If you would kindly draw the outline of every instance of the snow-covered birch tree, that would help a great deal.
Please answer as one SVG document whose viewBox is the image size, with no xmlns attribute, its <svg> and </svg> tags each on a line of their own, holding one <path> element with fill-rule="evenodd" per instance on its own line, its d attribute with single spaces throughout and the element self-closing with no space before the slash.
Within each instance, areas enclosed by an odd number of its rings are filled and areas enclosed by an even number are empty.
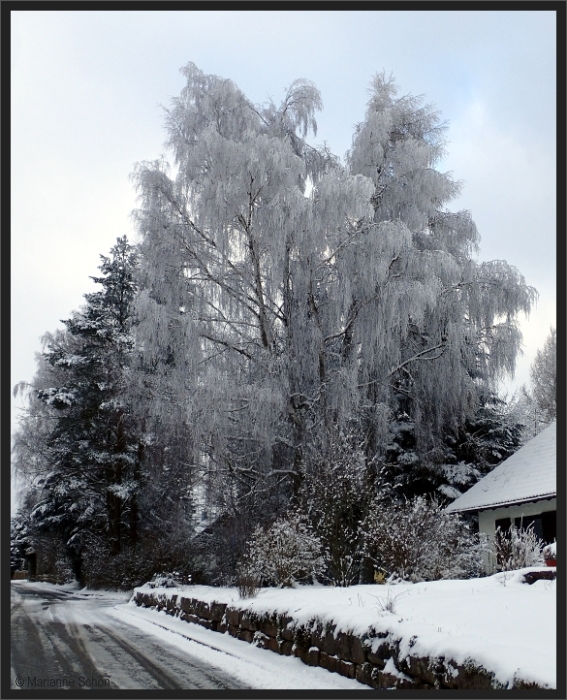
<svg viewBox="0 0 567 700">
<path fill-rule="evenodd" d="M 537 407 L 541 412 L 544 422 L 548 423 L 556 419 L 557 409 L 557 354 L 556 329 L 552 328 L 542 348 L 538 351 L 530 369 L 530 375 L 533 392 L 533 397 Z"/>
<path fill-rule="evenodd" d="M 513 371 L 521 337 L 517 324 L 518 314 L 529 313 L 536 291 L 526 285 L 521 273 L 504 261 L 478 263 L 472 256 L 478 251 L 479 235 L 468 211 L 451 212 L 445 207 L 462 188 L 449 174 L 435 170 L 444 152 L 446 126 L 440 121 L 438 112 L 415 96 L 396 97 L 397 89 L 393 80 L 382 74 L 375 77 L 365 120 L 357 128 L 348 160 L 350 171 L 367 176 L 373 183 L 374 222 L 382 227 L 398 226 L 392 237 L 382 236 L 378 257 L 383 276 L 361 286 L 351 302 L 352 306 L 373 298 L 364 308 L 364 321 L 359 324 L 361 351 L 365 357 L 361 373 L 370 405 L 379 400 L 402 406 L 415 424 L 417 441 L 425 448 L 439 432 L 456 427 L 474 412 L 486 382 L 493 386 L 496 380 Z M 369 260 L 357 269 L 374 267 Z"/>
<path fill-rule="evenodd" d="M 167 113 L 166 129 L 172 164 L 163 159 L 138 165 L 134 177 L 141 199 L 137 215 L 142 255 L 142 317 L 138 339 L 148 357 L 157 358 L 178 415 L 191 424 L 191 459 L 219 505 L 239 507 L 243 498 L 270 492 L 278 504 L 299 493 L 306 473 L 329 457 L 338 435 L 362 433 L 367 465 L 376 467 L 383 457 L 384 429 L 392 412 L 403 411 L 411 424 L 419 460 L 445 431 L 455 429 L 478 409 L 480 390 L 513 370 L 521 339 L 517 324 L 519 313 L 528 313 L 536 295 L 517 270 L 503 261 L 477 262 L 479 236 L 470 214 L 445 208 L 462 187 L 451 176 L 436 169 L 443 155 L 446 128 L 436 111 L 416 96 L 397 97 L 393 80 L 376 75 L 364 122 L 358 125 L 344 165 L 326 149 L 307 144 L 308 131 L 316 132 L 315 112 L 323 106 L 318 90 L 307 80 L 293 82 L 280 105 L 254 106 L 230 80 L 207 75 L 190 63 L 183 69 L 186 85 Z M 155 412 L 167 410 L 160 394 Z"/>
</svg>

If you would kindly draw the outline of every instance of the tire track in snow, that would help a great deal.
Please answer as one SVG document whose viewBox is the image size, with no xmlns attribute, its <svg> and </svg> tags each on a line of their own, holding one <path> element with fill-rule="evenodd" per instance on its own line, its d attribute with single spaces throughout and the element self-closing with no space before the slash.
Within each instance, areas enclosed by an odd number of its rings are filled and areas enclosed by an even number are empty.
<svg viewBox="0 0 567 700">
<path fill-rule="evenodd" d="M 243 687 L 241 683 L 231 679 L 229 675 L 185 654 L 166 642 L 154 640 L 135 627 L 108 614 L 95 597 L 77 597 L 65 591 L 55 591 L 35 585 L 12 591 L 12 663 L 14 678 L 19 675 L 29 684 L 28 678 L 72 679 L 77 688 L 81 677 L 108 678 L 110 683 L 105 688 L 140 689 L 211 689 L 220 690 Z"/>
</svg>

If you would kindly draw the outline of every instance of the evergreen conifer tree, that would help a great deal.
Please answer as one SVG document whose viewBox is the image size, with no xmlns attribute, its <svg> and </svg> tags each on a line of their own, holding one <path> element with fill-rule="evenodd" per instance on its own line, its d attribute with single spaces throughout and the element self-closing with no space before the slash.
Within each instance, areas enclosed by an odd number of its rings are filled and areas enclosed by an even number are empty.
<svg viewBox="0 0 567 700">
<path fill-rule="evenodd" d="M 52 409 L 53 425 L 46 437 L 49 471 L 36 480 L 44 494 L 31 513 L 38 528 L 52 531 L 65 542 L 78 580 L 82 579 L 81 552 L 88 541 L 90 548 L 97 543 L 107 548 L 111 555 L 119 553 L 125 540 L 135 540 L 137 535 L 138 443 L 132 417 L 125 399 L 126 373 L 133 350 L 133 324 L 132 305 L 136 291 L 134 273 L 137 255 L 124 236 L 116 242 L 109 258 L 102 256 L 101 277 L 92 278 L 103 290 L 85 295 L 86 303 L 82 310 L 63 322 L 67 329 L 45 336 L 46 348 L 41 359 L 43 371 L 36 377 L 35 384 L 38 398 Z"/>
</svg>

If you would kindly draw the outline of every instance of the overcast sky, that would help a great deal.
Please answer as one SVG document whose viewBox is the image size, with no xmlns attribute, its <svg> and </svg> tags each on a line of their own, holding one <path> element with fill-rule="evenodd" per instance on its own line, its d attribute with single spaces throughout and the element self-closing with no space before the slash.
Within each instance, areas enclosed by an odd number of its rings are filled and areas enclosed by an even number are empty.
<svg viewBox="0 0 567 700">
<path fill-rule="evenodd" d="M 350 146 L 354 125 L 363 119 L 371 77 L 383 70 L 394 75 L 402 93 L 424 94 L 449 123 L 448 157 L 439 167 L 465 183 L 462 194 L 449 208 L 470 210 L 481 234 L 480 260 L 503 259 L 516 266 L 541 297 L 528 322 L 523 322 L 524 356 L 519 359 L 514 387 L 529 382 L 529 366 L 555 322 L 556 208 L 555 159 L 555 14 L 547 11 L 210 11 L 25 11 L 12 13 L 12 383 L 32 380 L 41 335 L 54 330 L 83 303 L 83 294 L 96 289 L 88 276 L 98 274 L 99 254 L 107 254 L 118 236 L 136 237 L 129 215 L 137 203 L 129 178 L 135 163 L 164 154 L 163 109 L 184 85 L 179 69 L 190 60 L 204 71 L 232 79 L 253 102 L 278 101 L 295 78 L 309 78 L 321 90 L 324 106 L 315 143 L 327 142 L 332 151 L 341 157 Z"/>
</svg>

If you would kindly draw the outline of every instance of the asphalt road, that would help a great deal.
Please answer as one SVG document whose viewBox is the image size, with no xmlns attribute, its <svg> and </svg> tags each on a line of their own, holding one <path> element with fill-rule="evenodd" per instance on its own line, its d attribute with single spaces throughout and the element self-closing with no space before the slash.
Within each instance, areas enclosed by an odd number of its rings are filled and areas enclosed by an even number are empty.
<svg viewBox="0 0 567 700">
<path fill-rule="evenodd" d="M 46 688 L 57 689 L 76 688 L 163 689 L 231 689 L 245 687 L 221 670 L 210 667 L 173 646 L 117 619 L 105 613 L 106 608 L 126 601 L 107 593 L 96 596 L 83 594 L 79 591 L 57 590 L 47 585 L 12 582 L 11 597 L 11 686 L 23 689 Z"/>
</svg>

